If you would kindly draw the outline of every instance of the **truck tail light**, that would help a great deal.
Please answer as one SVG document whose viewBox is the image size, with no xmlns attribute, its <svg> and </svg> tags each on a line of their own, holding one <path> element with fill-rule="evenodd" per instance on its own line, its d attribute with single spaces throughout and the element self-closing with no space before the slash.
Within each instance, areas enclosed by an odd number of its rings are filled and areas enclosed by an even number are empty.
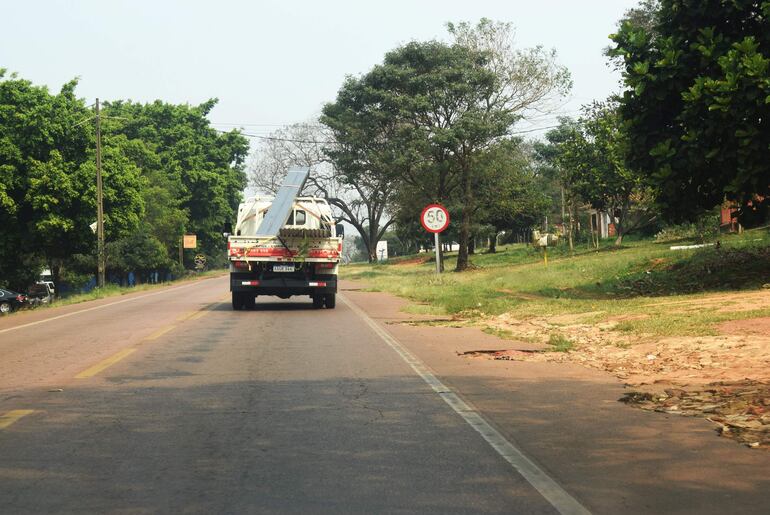
<svg viewBox="0 0 770 515">
<path fill-rule="evenodd" d="M 330 269 L 334 268 L 335 264 L 336 263 L 329 262 L 325 263 L 317 263 L 316 265 L 316 269 Z"/>
<path fill-rule="evenodd" d="M 248 262 L 244 261 L 233 261 L 233 264 L 235 268 L 242 269 L 247 269 L 250 267 L 249 266 Z"/>
<path fill-rule="evenodd" d="M 326 282 L 308 282 L 309 286 L 314 287 L 326 287 Z"/>
<path fill-rule="evenodd" d="M 259 285 L 259 281 L 254 280 L 252 281 L 241 281 L 241 284 L 244 286 L 257 286 Z"/>
</svg>

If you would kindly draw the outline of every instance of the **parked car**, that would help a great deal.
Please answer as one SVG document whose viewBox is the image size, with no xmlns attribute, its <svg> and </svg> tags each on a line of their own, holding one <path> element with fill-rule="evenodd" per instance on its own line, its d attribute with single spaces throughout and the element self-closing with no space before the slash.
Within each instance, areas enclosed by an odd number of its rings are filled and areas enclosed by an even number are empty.
<svg viewBox="0 0 770 515">
<path fill-rule="evenodd" d="M 50 284 L 54 283 L 43 282 L 39 282 L 29 287 L 27 294 L 27 301 L 29 305 L 34 307 L 38 305 L 51 303 L 54 299 L 54 291 Z"/>
<path fill-rule="evenodd" d="M 4 289 L 0 289 L 0 315 L 4 315 L 9 313 L 14 310 L 18 309 L 24 305 L 26 301 L 26 296 L 23 294 Z"/>
<path fill-rule="evenodd" d="M 40 278 L 42 279 L 37 282 L 37 284 L 41 284 L 43 283 L 47 285 L 49 289 L 51 297 L 53 298 L 55 296 L 55 292 L 56 290 L 54 282 L 50 280 Z"/>
</svg>

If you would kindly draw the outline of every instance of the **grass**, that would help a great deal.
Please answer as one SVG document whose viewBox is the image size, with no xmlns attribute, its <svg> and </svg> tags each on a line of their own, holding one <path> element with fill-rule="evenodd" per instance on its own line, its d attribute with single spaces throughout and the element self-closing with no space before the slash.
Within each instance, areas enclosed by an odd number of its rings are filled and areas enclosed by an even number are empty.
<svg viewBox="0 0 770 515">
<path fill-rule="evenodd" d="M 551 333 L 549 336 L 548 345 L 552 346 L 551 351 L 556 352 L 568 352 L 574 348 L 574 343 L 564 336 L 560 334 L 556 333 Z"/>
<path fill-rule="evenodd" d="M 770 281 L 770 235 L 767 228 L 738 235 L 722 235 L 720 248 L 685 250 L 670 250 L 670 242 L 659 243 L 649 240 L 626 241 L 620 249 L 607 242 L 597 251 L 584 247 L 572 253 L 564 246 L 549 249 L 549 265 L 544 267 L 541 251 L 519 243 L 501 247 L 498 253 L 472 255 L 473 270 L 454 274 L 455 258 L 450 255 L 445 262 L 446 272 L 437 277 L 434 262 L 410 263 L 408 256 L 403 264 L 349 265 L 342 270 L 343 278 L 363 281 L 371 291 L 386 291 L 411 300 L 407 312 L 457 316 L 473 320 L 504 313 L 514 313 L 517 318 L 546 317 L 567 314 L 577 315 L 580 322 L 595 323 L 609 318 L 635 315 L 634 319 L 620 322 L 618 329 L 634 333 L 647 333 L 661 336 L 714 334 L 715 323 L 740 318 L 770 316 L 770 310 L 764 307 L 749 311 L 730 310 L 728 306 L 720 306 L 720 310 L 671 308 L 670 301 L 692 300 L 697 308 L 698 299 L 714 292 L 757 291 Z M 686 241 L 677 244 L 695 243 Z"/>
<path fill-rule="evenodd" d="M 77 304 L 94 300 L 156 289 L 176 283 L 186 282 L 203 278 L 212 277 L 223 274 L 224 270 L 211 270 L 203 272 L 184 276 L 171 282 L 155 284 L 142 284 L 131 287 L 125 287 L 112 284 L 108 284 L 101 288 L 95 288 L 89 292 L 70 295 L 57 300 L 50 304 L 45 304 L 33 309 L 36 311 L 40 309 Z"/>
</svg>

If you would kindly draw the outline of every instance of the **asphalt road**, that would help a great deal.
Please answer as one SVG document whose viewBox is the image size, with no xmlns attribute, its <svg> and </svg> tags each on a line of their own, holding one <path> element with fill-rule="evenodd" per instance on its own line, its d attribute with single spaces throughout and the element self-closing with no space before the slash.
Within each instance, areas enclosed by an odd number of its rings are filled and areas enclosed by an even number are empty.
<svg viewBox="0 0 770 515">
<path fill-rule="evenodd" d="M 503 443 L 495 441 L 495 430 L 479 422 L 470 408 L 460 406 L 425 369 L 401 352 L 355 309 L 340 301 L 335 310 L 312 310 L 309 299 L 259 299 L 256 311 L 231 311 L 226 278 L 222 277 L 156 291 L 0 319 L 0 512 L 5 513 L 503 513 L 556 513 L 581 506 Z"/>
</svg>

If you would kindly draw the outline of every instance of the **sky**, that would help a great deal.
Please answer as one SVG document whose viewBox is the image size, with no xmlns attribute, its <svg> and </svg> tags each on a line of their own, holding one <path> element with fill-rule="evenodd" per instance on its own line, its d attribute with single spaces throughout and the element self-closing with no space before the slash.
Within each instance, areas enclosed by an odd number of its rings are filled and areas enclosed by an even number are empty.
<svg viewBox="0 0 770 515">
<path fill-rule="evenodd" d="M 637 4 L 637 0 L 497 0 L 390 0 L 196 1 L 131 0 L 87 1 L 0 0 L 0 67 L 57 92 L 63 83 L 79 76 L 77 94 L 92 103 L 95 98 L 199 104 L 214 96 L 220 100 L 209 117 L 218 130 L 242 126 L 249 134 L 266 135 L 283 125 L 306 122 L 317 116 L 325 102 L 333 101 L 346 75 L 362 75 L 381 62 L 386 52 L 412 40 L 448 40 L 445 22 L 476 21 L 483 17 L 514 24 L 517 48 L 540 46 L 557 49 L 558 61 L 569 69 L 575 82 L 572 92 L 553 113 L 520 123 L 518 130 L 540 129 L 555 124 L 557 115 L 575 115 L 583 104 L 619 91 L 618 75 L 608 67 L 602 51 L 623 12 Z"/>
</svg>

